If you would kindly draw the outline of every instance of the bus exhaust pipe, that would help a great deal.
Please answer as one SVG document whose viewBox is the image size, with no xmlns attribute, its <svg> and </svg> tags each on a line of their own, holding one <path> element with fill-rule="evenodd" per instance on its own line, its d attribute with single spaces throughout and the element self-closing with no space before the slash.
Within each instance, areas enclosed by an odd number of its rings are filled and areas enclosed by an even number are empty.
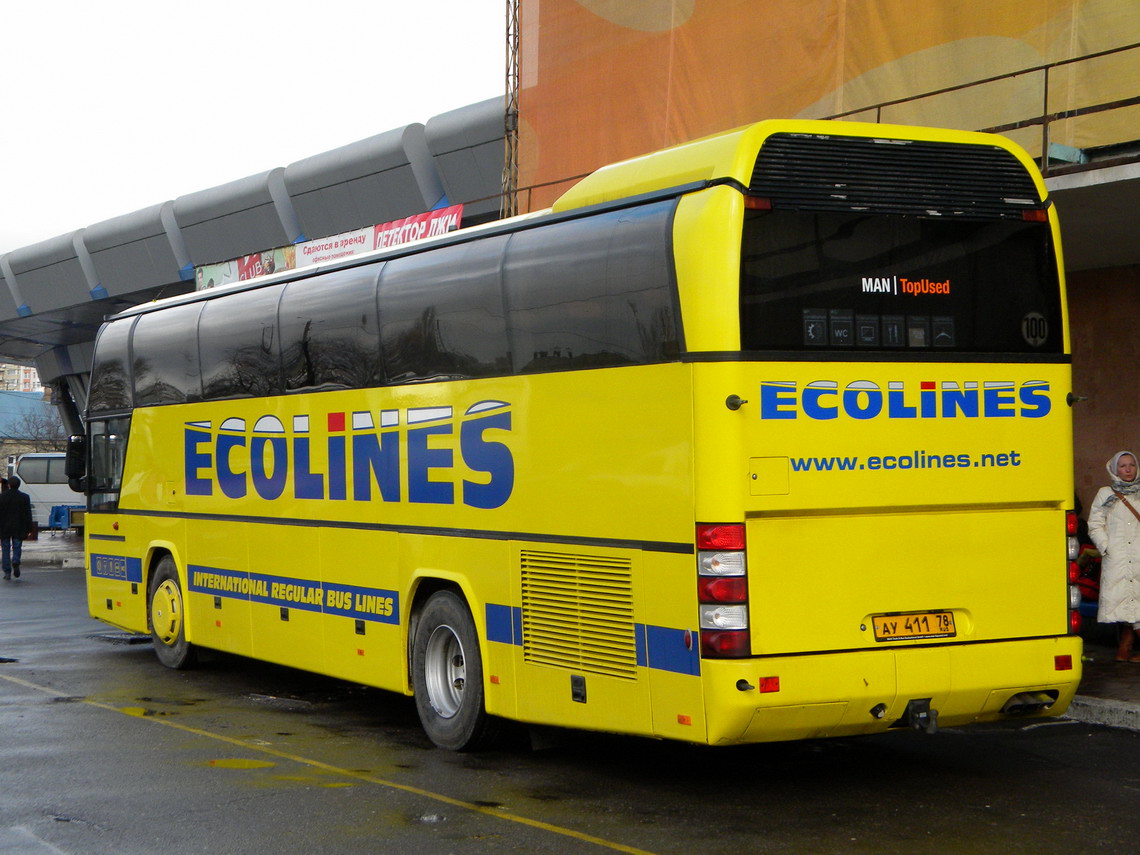
<svg viewBox="0 0 1140 855">
<path fill-rule="evenodd" d="M 1014 716 L 1029 715 L 1051 708 L 1056 701 L 1059 693 L 1055 691 L 1031 691 L 1014 694 L 1003 706 L 1001 710 L 1003 714 Z"/>
<path fill-rule="evenodd" d="M 895 723 L 895 727 L 909 727 L 916 731 L 932 735 L 938 732 L 938 711 L 930 707 L 931 698 L 924 699 L 913 699 L 909 701 L 903 716 Z"/>
</svg>

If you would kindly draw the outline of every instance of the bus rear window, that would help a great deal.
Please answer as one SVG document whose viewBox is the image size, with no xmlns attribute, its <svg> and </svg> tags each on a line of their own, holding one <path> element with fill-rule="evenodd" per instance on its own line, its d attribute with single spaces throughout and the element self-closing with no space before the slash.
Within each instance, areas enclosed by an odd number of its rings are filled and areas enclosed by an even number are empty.
<svg viewBox="0 0 1140 855">
<path fill-rule="evenodd" d="M 1060 292 L 1048 224 L 1005 219 L 946 219 L 833 212 L 761 211 L 746 215 L 742 251 L 741 306 L 741 341 L 743 351 L 816 351 L 825 349 L 943 353 L 993 353 L 1060 354 L 1063 349 Z"/>
</svg>

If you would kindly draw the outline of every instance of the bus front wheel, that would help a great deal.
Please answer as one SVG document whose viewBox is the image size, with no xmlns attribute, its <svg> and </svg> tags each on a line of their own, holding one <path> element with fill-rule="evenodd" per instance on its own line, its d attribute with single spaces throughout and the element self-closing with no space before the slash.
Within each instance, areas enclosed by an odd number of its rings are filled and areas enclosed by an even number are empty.
<svg viewBox="0 0 1140 855">
<path fill-rule="evenodd" d="M 169 556 L 164 556 L 158 563 L 150 587 L 148 616 L 156 655 L 162 664 L 173 669 L 184 669 L 194 666 L 196 659 L 196 650 L 185 638 L 185 618 L 183 597 L 174 560 Z"/>
<path fill-rule="evenodd" d="M 436 746 L 457 751 L 469 751 L 489 744 L 495 737 L 496 721 L 485 712 L 483 672 L 477 632 L 469 611 L 463 599 L 452 591 L 444 590 L 431 595 L 424 607 L 416 627 L 412 652 L 413 686 L 417 711 L 424 730 Z"/>
</svg>

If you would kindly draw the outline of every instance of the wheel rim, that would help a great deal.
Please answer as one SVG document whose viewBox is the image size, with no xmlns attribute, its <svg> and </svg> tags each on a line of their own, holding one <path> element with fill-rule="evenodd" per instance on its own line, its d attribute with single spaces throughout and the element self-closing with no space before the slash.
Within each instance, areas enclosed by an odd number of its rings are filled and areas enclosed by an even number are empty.
<svg viewBox="0 0 1140 855">
<path fill-rule="evenodd" d="M 428 697 L 432 707 L 442 718 L 452 718 L 462 706 L 466 677 L 465 658 L 461 642 L 451 627 L 444 625 L 436 628 L 428 639 L 425 654 L 424 674 Z"/>
<path fill-rule="evenodd" d="M 181 631 L 182 615 L 180 588 L 171 580 L 167 579 L 158 585 L 152 598 L 151 619 L 153 630 L 156 637 L 163 645 L 172 646 L 177 642 Z"/>
</svg>

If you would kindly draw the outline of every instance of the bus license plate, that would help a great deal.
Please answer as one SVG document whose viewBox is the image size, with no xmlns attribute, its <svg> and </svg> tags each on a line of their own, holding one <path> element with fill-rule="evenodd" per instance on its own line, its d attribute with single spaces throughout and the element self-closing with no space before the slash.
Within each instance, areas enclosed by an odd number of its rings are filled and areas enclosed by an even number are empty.
<svg viewBox="0 0 1140 855">
<path fill-rule="evenodd" d="M 919 613 L 872 616 L 873 624 L 876 641 L 896 641 L 952 637 L 956 635 L 954 616 L 951 611 L 933 611 Z"/>
</svg>

